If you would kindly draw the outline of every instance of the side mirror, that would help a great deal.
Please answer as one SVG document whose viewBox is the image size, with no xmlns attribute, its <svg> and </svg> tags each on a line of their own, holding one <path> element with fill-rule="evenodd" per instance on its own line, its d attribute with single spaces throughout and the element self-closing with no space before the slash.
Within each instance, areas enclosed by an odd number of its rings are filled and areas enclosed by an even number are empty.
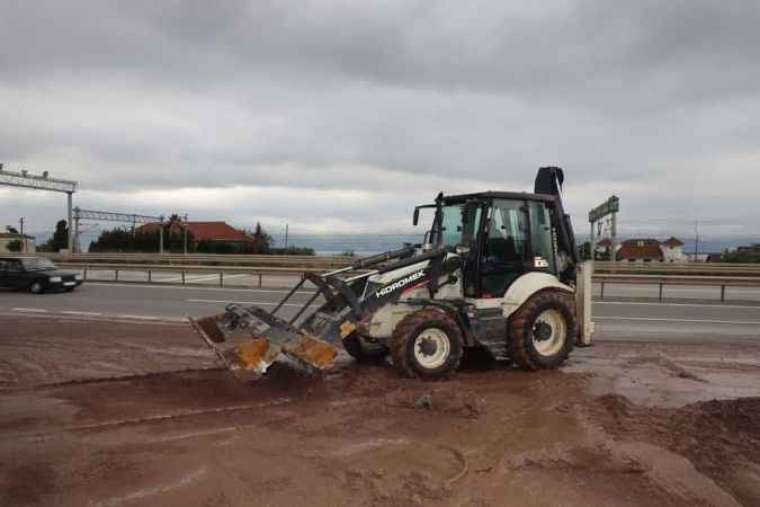
<svg viewBox="0 0 760 507">
<path fill-rule="evenodd" d="M 419 216 L 420 212 L 419 207 L 415 207 L 413 215 L 413 226 L 417 226 L 419 221 Z"/>
</svg>

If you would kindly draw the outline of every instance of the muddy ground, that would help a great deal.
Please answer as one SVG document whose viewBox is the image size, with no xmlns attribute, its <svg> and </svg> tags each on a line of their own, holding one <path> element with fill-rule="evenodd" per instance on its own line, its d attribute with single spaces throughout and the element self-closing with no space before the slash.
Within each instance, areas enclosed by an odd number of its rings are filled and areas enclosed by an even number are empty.
<svg viewBox="0 0 760 507">
<path fill-rule="evenodd" d="M 760 345 L 602 343 L 577 351 L 563 371 L 527 373 L 470 356 L 467 367 L 451 381 L 431 383 L 402 379 L 388 366 L 358 366 L 346 360 L 338 371 L 320 379 L 302 377 L 283 368 L 274 368 L 266 379 L 250 386 L 238 382 L 219 369 L 189 330 L 173 325 L 1 317 L 0 330 L 0 505 L 182 506 L 275 505 L 453 505 L 461 506 L 542 505 L 760 505 Z"/>
</svg>

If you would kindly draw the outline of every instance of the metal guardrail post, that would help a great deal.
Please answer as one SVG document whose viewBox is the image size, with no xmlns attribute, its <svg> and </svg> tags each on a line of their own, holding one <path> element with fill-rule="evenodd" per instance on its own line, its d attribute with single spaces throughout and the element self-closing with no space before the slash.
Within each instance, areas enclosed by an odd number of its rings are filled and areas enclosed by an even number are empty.
<svg viewBox="0 0 760 507">
<path fill-rule="evenodd" d="M 602 300 L 604 299 L 604 295 L 605 283 L 603 280 L 601 283 L 601 290 L 600 299 Z"/>
<path fill-rule="evenodd" d="M 662 301 L 663 299 L 663 287 L 664 285 L 661 281 L 659 284 L 659 301 Z"/>
<path fill-rule="evenodd" d="M 725 295 L 726 285 L 724 284 L 722 285 L 721 286 L 721 302 L 725 302 Z"/>
<path fill-rule="evenodd" d="M 185 273 L 184 269 L 181 273 L 181 278 L 183 286 L 184 285 L 186 285 Z"/>
<path fill-rule="evenodd" d="M 262 273 L 258 273 L 258 287 L 261 288 L 262 288 Z"/>
<path fill-rule="evenodd" d="M 87 266 L 84 267 L 83 276 L 83 280 L 87 281 L 88 270 Z"/>
<path fill-rule="evenodd" d="M 119 272 L 118 268 L 116 268 L 114 269 L 115 275 L 115 281 L 119 281 Z"/>
<path fill-rule="evenodd" d="M 219 281 L 220 287 L 223 287 L 224 285 L 224 277 L 223 279 L 224 274 L 223 271 L 220 271 L 219 274 Z"/>
<path fill-rule="evenodd" d="M 152 270 L 150 269 L 148 269 L 148 282 L 151 283 L 152 281 Z"/>
</svg>

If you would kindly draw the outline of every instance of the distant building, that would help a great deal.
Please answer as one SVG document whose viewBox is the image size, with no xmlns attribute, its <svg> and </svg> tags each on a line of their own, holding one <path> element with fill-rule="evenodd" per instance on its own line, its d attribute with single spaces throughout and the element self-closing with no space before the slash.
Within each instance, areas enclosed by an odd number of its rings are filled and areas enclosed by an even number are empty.
<svg viewBox="0 0 760 507">
<path fill-rule="evenodd" d="M 230 243 L 249 243 L 253 242 L 253 238 L 244 231 L 237 229 L 222 221 L 211 221 L 207 222 L 186 222 L 188 232 L 191 234 L 193 243 L 196 244 L 202 241 L 216 241 Z M 136 232 L 156 232 L 159 228 L 159 224 L 154 222 L 146 224 L 138 228 Z M 165 231 L 171 234 L 182 234 L 184 229 L 185 224 L 178 222 L 171 223 L 171 231 Z"/>
<path fill-rule="evenodd" d="M 683 242 L 674 237 L 672 237 L 662 242 L 652 238 L 642 239 L 631 239 L 623 241 L 618 250 L 616 259 L 621 261 L 645 263 L 652 262 L 677 263 L 686 262 L 690 260 L 688 255 L 683 252 Z"/>
<path fill-rule="evenodd" d="M 595 254 L 594 258 L 598 260 L 612 260 L 612 242 L 610 238 L 604 238 L 595 243 Z M 615 251 L 618 251 L 621 246 L 619 243 L 615 245 Z"/>
<path fill-rule="evenodd" d="M 34 237 L 12 232 L 6 232 L 4 233 L 0 233 L 0 254 L 17 253 L 33 254 L 36 253 L 36 246 Z M 21 249 L 19 252 L 15 252 L 8 248 L 9 245 L 15 241 L 19 241 L 21 244 Z"/>
<path fill-rule="evenodd" d="M 663 262 L 670 263 L 676 263 L 688 261 L 688 256 L 683 253 L 683 242 L 674 237 L 672 237 L 661 243 L 661 247 L 663 254 Z"/>
<path fill-rule="evenodd" d="M 621 246 L 617 253 L 616 260 L 621 261 L 634 263 L 663 262 L 663 251 L 661 247 L 661 243 L 655 239 L 630 239 L 622 242 Z"/>
</svg>

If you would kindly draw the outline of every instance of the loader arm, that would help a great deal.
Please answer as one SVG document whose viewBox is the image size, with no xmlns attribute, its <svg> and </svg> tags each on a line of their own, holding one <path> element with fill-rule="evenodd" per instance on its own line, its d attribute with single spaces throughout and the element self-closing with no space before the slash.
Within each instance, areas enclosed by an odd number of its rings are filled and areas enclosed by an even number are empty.
<svg viewBox="0 0 760 507">
<path fill-rule="evenodd" d="M 452 262 L 444 262 L 448 250 L 440 248 L 414 256 L 416 245 L 360 259 L 349 266 L 323 274 L 304 273 L 299 281 L 270 312 L 256 306 L 229 304 L 223 313 L 198 319 L 189 318 L 190 323 L 206 344 L 213 349 L 225 365 L 238 376 L 258 378 L 281 354 L 308 372 L 323 370 L 329 366 L 337 353 L 335 344 L 355 331 L 357 322 L 383 305 L 397 301 L 405 288 L 427 284 L 433 293 L 437 289 L 440 273 L 457 268 Z M 281 317 L 279 313 L 308 282 L 317 288 L 289 320 Z M 419 264 L 421 268 L 384 286 L 374 286 L 367 280 L 374 275 L 392 273 Z M 320 297 L 322 302 L 313 312 L 304 317 Z"/>
</svg>

